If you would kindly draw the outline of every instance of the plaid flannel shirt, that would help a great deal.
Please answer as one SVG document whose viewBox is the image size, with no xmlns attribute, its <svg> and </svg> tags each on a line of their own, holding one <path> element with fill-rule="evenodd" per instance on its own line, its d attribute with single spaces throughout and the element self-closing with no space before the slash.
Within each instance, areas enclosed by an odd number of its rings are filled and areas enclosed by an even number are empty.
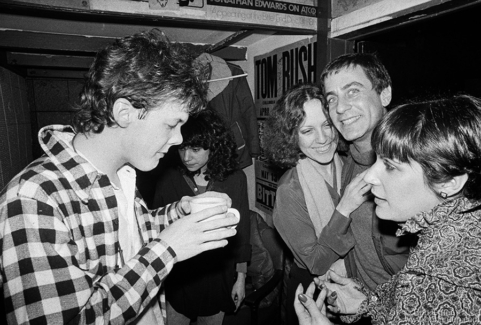
<svg viewBox="0 0 481 325">
<path fill-rule="evenodd" d="M 163 229 L 178 218 L 174 204 L 154 211 L 149 211 L 137 191 L 135 201 L 135 213 L 144 245 L 141 250 L 123 266 L 119 266 L 118 211 L 113 188 L 107 176 L 100 173 L 89 163 L 68 146 L 65 139 L 73 136 L 73 130 L 67 126 L 50 126 L 39 131 L 39 140 L 46 154 L 32 163 L 9 183 L 0 195 L 0 246 L 2 253 L 0 260 L 0 284 L 3 288 L 8 323 L 64 324 L 69 323 L 121 324 L 130 322 L 154 301 L 158 301 L 161 284 L 177 260 L 174 251 L 158 237 Z"/>
</svg>

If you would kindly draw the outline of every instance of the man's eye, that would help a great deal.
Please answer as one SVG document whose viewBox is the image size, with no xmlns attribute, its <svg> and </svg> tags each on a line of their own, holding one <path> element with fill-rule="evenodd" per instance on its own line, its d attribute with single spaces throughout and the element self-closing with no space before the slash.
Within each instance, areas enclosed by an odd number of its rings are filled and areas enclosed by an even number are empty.
<svg viewBox="0 0 481 325">
<path fill-rule="evenodd" d="M 336 99 L 335 97 L 330 97 L 326 99 L 328 100 L 327 101 L 328 105 L 330 105 L 334 103 L 335 103 Z"/>
<path fill-rule="evenodd" d="M 357 94 L 359 91 L 359 89 L 353 88 L 349 90 L 348 93 L 350 96 Z"/>
</svg>

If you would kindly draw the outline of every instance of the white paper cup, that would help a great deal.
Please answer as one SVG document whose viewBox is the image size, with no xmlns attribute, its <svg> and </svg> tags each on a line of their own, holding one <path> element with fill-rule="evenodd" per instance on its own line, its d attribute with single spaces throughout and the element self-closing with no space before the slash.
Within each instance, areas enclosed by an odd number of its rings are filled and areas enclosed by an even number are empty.
<svg viewBox="0 0 481 325">
<path fill-rule="evenodd" d="M 226 205 L 226 201 L 224 199 L 216 197 L 204 197 L 200 198 L 194 198 L 190 201 L 191 213 L 196 213 L 206 209 L 215 207 L 221 205 Z M 238 210 L 233 208 L 229 208 L 226 213 L 215 215 L 207 218 L 201 221 L 201 222 L 213 220 L 223 218 L 225 217 L 227 213 L 233 213 L 237 218 L 237 223 L 240 221 L 240 214 Z M 234 229 L 238 224 L 232 226 Z"/>
</svg>

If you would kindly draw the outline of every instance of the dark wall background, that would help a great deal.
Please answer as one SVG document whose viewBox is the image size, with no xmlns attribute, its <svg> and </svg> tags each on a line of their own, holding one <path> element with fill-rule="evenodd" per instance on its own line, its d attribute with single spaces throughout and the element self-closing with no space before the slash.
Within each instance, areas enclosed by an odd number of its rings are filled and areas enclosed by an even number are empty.
<svg viewBox="0 0 481 325">
<path fill-rule="evenodd" d="M 32 143 L 30 113 L 27 97 L 27 88 L 25 78 L 14 72 L 4 68 L 0 67 L 0 190 L 19 172 L 32 160 Z"/>
<path fill-rule="evenodd" d="M 70 125 L 74 114 L 74 108 L 78 101 L 79 94 L 83 86 L 83 79 L 45 78 L 27 79 L 29 95 L 29 100 L 32 113 L 32 131 L 34 136 L 33 147 L 33 154 L 34 160 L 44 154 L 38 142 L 37 137 L 38 131 L 45 126 L 55 124 L 59 124 Z"/>
<path fill-rule="evenodd" d="M 396 28 L 358 40 L 358 47 L 367 52 L 377 52 L 389 71 L 393 81 L 393 105 L 398 104 L 409 99 L 437 95 L 450 95 L 458 93 L 467 93 L 481 98 L 481 46 L 480 41 L 481 29 L 479 25 L 481 14 L 481 4 L 460 10 Z"/>
</svg>

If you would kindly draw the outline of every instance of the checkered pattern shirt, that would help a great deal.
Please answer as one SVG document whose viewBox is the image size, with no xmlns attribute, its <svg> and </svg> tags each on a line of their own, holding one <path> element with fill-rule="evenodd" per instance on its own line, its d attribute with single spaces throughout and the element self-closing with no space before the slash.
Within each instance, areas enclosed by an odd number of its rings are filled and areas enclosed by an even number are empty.
<svg viewBox="0 0 481 325">
<path fill-rule="evenodd" d="M 118 208 L 113 188 L 107 176 L 98 172 L 94 167 L 73 150 L 65 139 L 73 136 L 73 130 L 67 126 L 51 126 L 42 129 L 39 134 L 39 140 L 46 155 L 33 162 L 10 182 L 0 195 L 0 284 L 3 290 L 6 312 L 9 323 L 62 324 L 71 323 L 120 324 L 132 322 L 150 303 L 158 303 L 161 284 L 177 260 L 174 251 L 158 237 L 163 229 L 178 218 L 174 204 L 150 212 L 137 191 L 135 199 L 135 213 L 143 242 L 141 250 L 124 265 L 120 265 L 118 231 Z"/>
</svg>

